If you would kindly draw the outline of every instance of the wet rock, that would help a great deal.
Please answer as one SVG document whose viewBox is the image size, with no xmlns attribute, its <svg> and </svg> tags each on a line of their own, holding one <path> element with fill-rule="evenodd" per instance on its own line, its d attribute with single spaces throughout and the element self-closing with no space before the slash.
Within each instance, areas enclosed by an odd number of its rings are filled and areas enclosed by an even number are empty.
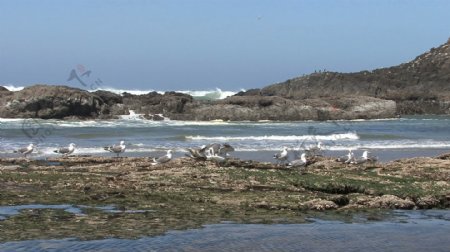
<svg viewBox="0 0 450 252">
<path fill-rule="evenodd" d="M 307 207 L 307 209 L 313 210 L 324 211 L 322 210 L 337 209 L 338 207 L 338 205 L 332 201 L 319 199 L 313 199 L 315 200 L 311 200 L 304 203 L 301 205 Z"/>
<path fill-rule="evenodd" d="M 90 118 L 99 116 L 103 104 L 102 100 L 86 91 L 79 89 L 62 86 L 57 86 L 35 85 L 16 92 L 12 92 L 2 97 L 0 101 L 0 117 L 11 118 L 44 118 L 42 119 L 56 118 L 60 119 L 71 116 L 86 118 Z"/>
<path fill-rule="evenodd" d="M 347 119 L 368 119 L 394 117 L 396 109 L 395 102 L 369 97 L 344 97 L 329 99 L 316 99 L 296 100 L 273 96 L 274 97 L 256 96 L 233 96 L 217 102 L 206 104 L 192 104 L 186 107 L 186 113 L 185 117 L 173 117 L 176 119 L 201 120 L 217 120 L 236 121 L 249 120 L 253 121 L 264 120 L 280 120 L 284 121 L 301 120 L 324 120 Z"/>
<path fill-rule="evenodd" d="M 357 204 L 366 206 L 372 208 L 398 209 L 412 209 L 415 207 L 415 203 L 412 201 L 408 199 L 402 199 L 396 196 L 392 195 L 382 195 L 384 196 L 374 197 L 375 198 L 365 196 L 359 197 L 357 198 L 356 203 Z"/>
<path fill-rule="evenodd" d="M 110 106 L 117 104 L 123 103 L 123 99 L 122 96 L 108 91 L 103 90 L 99 90 L 94 92 L 91 94 L 98 96 L 104 103 L 109 105 Z"/>
<path fill-rule="evenodd" d="M 419 198 L 416 203 L 417 207 L 421 209 L 427 209 L 435 207 L 439 205 L 440 204 L 440 200 L 433 196 L 425 196 Z"/>
</svg>

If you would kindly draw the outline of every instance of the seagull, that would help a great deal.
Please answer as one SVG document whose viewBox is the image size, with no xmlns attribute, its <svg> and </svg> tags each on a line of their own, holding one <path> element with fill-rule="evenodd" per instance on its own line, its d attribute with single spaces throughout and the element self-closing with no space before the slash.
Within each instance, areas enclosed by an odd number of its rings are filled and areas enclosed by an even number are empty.
<svg viewBox="0 0 450 252">
<path fill-rule="evenodd" d="M 30 143 L 32 144 L 30 144 L 26 147 L 21 148 L 17 150 L 14 150 L 14 153 L 19 153 L 24 155 L 24 157 L 28 156 L 26 155 L 32 153 L 34 149 L 34 144 Z"/>
<path fill-rule="evenodd" d="M 277 153 L 272 157 L 275 159 L 277 159 L 277 163 L 281 162 L 282 160 L 283 162 L 286 161 L 288 158 L 288 150 L 287 152 L 288 148 L 287 147 L 283 147 L 282 151 L 278 153 Z"/>
<path fill-rule="evenodd" d="M 205 150 L 207 150 L 207 152 L 212 152 L 211 155 L 215 155 L 219 153 L 219 150 L 221 146 L 219 143 L 212 143 L 214 144 L 210 144 L 206 145 Z"/>
<path fill-rule="evenodd" d="M 323 147 L 321 142 L 319 141 L 316 146 L 313 146 L 306 150 L 308 154 L 309 155 L 315 157 L 313 156 L 321 155 L 322 147 Z"/>
<path fill-rule="evenodd" d="M 368 152 L 368 154 L 367 158 L 369 162 L 377 162 L 378 161 L 378 157 L 376 156 L 370 155 L 368 155 L 372 153 L 370 152 Z"/>
<path fill-rule="evenodd" d="M 353 160 L 352 162 L 351 160 L 351 164 L 362 164 L 367 162 L 368 160 L 368 151 L 364 151 L 361 157 Z"/>
<path fill-rule="evenodd" d="M 203 145 L 199 148 L 185 148 L 189 151 L 190 155 L 185 154 L 191 158 L 202 159 L 206 159 L 206 155 L 205 151 L 206 149 L 206 145 Z"/>
<path fill-rule="evenodd" d="M 351 149 L 349 149 L 348 152 L 348 154 L 344 156 L 342 156 L 336 159 L 337 162 L 345 163 L 346 164 L 351 163 L 354 159 L 354 155 Z"/>
<path fill-rule="evenodd" d="M 226 159 L 225 157 L 215 154 L 213 148 L 209 148 L 205 153 L 206 155 L 206 159 L 212 161 L 213 161 L 217 164 L 223 163 Z"/>
<path fill-rule="evenodd" d="M 120 141 L 120 144 L 119 145 L 115 145 L 107 147 L 103 147 L 105 148 L 103 149 L 117 154 L 117 157 L 119 157 L 119 154 L 124 152 L 126 148 L 124 141 Z"/>
<path fill-rule="evenodd" d="M 152 161 L 151 165 L 155 165 L 169 162 L 172 158 L 172 150 L 168 150 L 166 154 L 158 158 L 153 158 L 153 163 Z"/>
<path fill-rule="evenodd" d="M 207 151 L 208 150 L 211 149 L 212 151 L 212 155 L 228 156 L 230 151 L 231 152 L 235 150 L 234 149 L 230 144 L 226 143 L 222 145 L 222 144 L 217 143 L 213 143 L 206 146 Z"/>
<path fill-rule="evenodd" d="M 70 142 L 69 147 L 62 147 L 56 150 L 54 150 L 54 154 L 55 153 L 63 154 L 63 156 L 67 156 L 73 153 L 75 149 L 75 146 L 77 146 L 73 143 L 71 143 Z"/>
<path fill-rule="evenodd" d="M 229 153 L 229 152 L 233 152 L 235 150 L 230 144 L 226 143 L 225 143 L 219 148 L 218 155 L 227 156 L 231 155 Z"/>
<path fill-rule="evenodd" d="M 301 157 L 300 158 L 300 159 L 293 160 L 292 162 L 288 163 L 288 166 L 291 167 L 299 167 L 306 166 L 308 162 L 306 158 L 306 153 L 302 153 Z"/>
</svg>

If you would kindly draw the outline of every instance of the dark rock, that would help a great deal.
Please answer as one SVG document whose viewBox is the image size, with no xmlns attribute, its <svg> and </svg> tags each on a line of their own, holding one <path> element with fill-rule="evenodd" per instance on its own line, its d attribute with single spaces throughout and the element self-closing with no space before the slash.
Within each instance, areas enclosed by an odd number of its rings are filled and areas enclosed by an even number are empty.
<svg viewBox="0 0 450 252">
<path fill-rule="evenodd" d="M 86 91 L 79 89 L 62 86 L 57 86 L 35 85 L 16 92 L 12 92 L 2 97 L 0 101 L 0 117 L 13 118 L 41 118 L 45 119 L 54 118 L 63 118 L 72 116 L 79 117 L 95 117 L 99 116 L 103 104 L 102 100 Z"/>
<path fill-rule="evenodd" d="M 426 113 L 441 114 L 450 114 L 450 42 L 443 45 L 419 56 L 412 61 L 407 63 L 392 67 L 354 73 L 320 72 L 288 80 L 282 83 L 271 85 L 260 90 L 262 96 L 279 96 L 291 99 L 304 99 L 347 96 L 368 96 L 388 100 L 394 100 L 398 104 L 397 108 L 399 114 L 421 114 Z M 241 93 L 240 96 L 244 95 L 253 96 L 253 93 Z"/>
<path fill-rule="evenodd" d="M 116 104 L 123 103 L 123 99 L 122 96 L 111 92 L 102 90 L 99 90 L 94 92 L 91 94 L 98 96 L 103 102 L 104 103 L 110 105 L 110 106 Z"/>
<path fill-rule="evenodd" d="M 260 89 L 250 89 L 246 91 L 241 91 L 235 94 L 235 96 L 250 96 L 261 95 Z"/>
<path fill-rule="evenodd" d="M 395 102 L 369 97 L 347 97 L 323 99 L 314 99 L 296 100 L 279 97 L 244 96 L 234 96 L 212 104 L 195 104 L 192 106 L 187 106 L 184 115 L 174 114 L 169 118 L 184 120 L 215 120 L 219 119 L 224 120 L 238 121 L 247 120 L 255 121 L 262 120 L 281 120 L 285 121 L 300 120 L 325 120 L 348 119 L 364 119 L 385 118 L 394 117 L 396 110 Z"/>
<path fill-rule="evenodd" d="M 6 87 L 0 86 L 0 92 L 5 91 L 9 91 Z"/>
<path fill-rule="evenodd" d="M 158 114 L 154 114 L 156 115 L 153 115 L 152 120 L 157 121 L 161 121 L 165 119 L 164 117 Z"/>
<path fill-rule="evenodd" d="M 162 95 L 156 92 L 152 92 L 145 95 L 136 95 L 124 94 L 123 99 L 123 104 L 129 109 L 133 110 L 137 113 L 144 114 L 162 114 L 165 116 L 169 116 L 174 113 L 178 114 L 184 112 L 184 108 L 187 103 L 193 102 L 192 96 L 185 94 L 173 92 L 167 92 Z"/>
</svg>

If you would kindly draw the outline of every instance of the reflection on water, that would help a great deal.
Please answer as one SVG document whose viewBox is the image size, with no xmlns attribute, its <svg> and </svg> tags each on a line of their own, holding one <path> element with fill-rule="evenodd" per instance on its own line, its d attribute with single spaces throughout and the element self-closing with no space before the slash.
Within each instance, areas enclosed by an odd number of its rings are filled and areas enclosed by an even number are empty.
<svg viewBox="0 0 450 252">
<path fill-rule="evenodd" d="M 102 206 L 97 206 L 91 207 L 93 206 L 77 205 L 78 206 L 65 204 L 59 205 L 32 204 L 29 205 L 4 206 L 0 206 L 0 220 L 4 220 L 9 217 L 19 214 L 21 210 L 36 209 L 60 209 L 68 213 L 79 215 L 84 215 L 84 211 L 91 209 L 96 209 L 108 213 L 140 213 L 152 211 L 153 210 L 122 210 L 116 209 L 116 207 L 112 205 Z"/>
<path fill-rule="evenodd" d="M 36 240 L 0 243 L 0 251 L 88 251 L 92 250 L 107 251 L 328 251 L 449 251 L 450 245 L 450 210 L 428 210 L 426 211 L 393 211 L 389 218 L 381 221 L 370 221 L 362 216 L 357 217 L 365 221 L 350 222 L 316 219 L 311 223 L 305 224 L 278 224 L 274 225 L 226 223 L 203 226 L 205 228 L 182 231 L 171 231 L 161 236 L 143 238 L 134 240 L 124 239 L 110 239 L 87 241 L 81 241 L 73 239 L 53 240 Z"/>
</svg>

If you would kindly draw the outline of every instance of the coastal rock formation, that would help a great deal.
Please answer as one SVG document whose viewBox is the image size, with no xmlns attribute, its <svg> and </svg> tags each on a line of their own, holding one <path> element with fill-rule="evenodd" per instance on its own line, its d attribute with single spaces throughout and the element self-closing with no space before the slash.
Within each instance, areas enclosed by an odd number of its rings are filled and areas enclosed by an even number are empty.
<svg viewBox="0 0 450 252">
<path fill-rule="evenodd" d="M 127 93 L 120 95 L 105 91 L 88 92 L 80 89 L 61 86 L 36 85 L 16 92 L 11 92 L 0 86 L 0 117 L 21 118 L 96 118 L 107 119 L 135 113 L 142 114 L 144 118 L 161 120 L 165 117 L 177 120 L 226 120 L 237 121 L 278 120 L 282 121 L 303 120 L 371 119 L 382 118 L 389 118 L 405 114 L 450 114 L 450 41 L 443 45 L 419 56 L 411 62 L 392 67 L 354 73 L 318 72 L 259 89 L 252 89 L 221 100 L 195 100 L 190 95 L 173 92 L 159 93 L 153 92 L 143 95 L 134 95 Z"/>
<path fill-rule="evenodd" d="M 291 99 L 304 99 L 349 96 L 368 96 L 388 100 L 394 100 L 397 104 L 397 114 L 421 114 L 425 113 L 440 114 L 450 114 L 450 41 L 417 57 L 410 62 L 391 67 L 353 73 L 344 73 L 321 71 L 308 75 L 288 80 L 284 82 L 268 86 L 258 90 L 251 90 L 237 94 L 243 96 L 253 96 L 257 94 L 263 96 L 279 96 Z"/>
<path fill-rule="evenodd" d="M 16 92 L 8 92 L 1 96 L 0 105 L 0 117 L 11 118 L 41 118 L 45 119 L 56 118 L 62 118 L 70 116 L 81 117 L 97 117 L 102 109 L 103 101 L 90 93 L 84 90 L 62 86 L 35 85 Z"/>
<path fill-rule="evenodd" d="M 301 120 L 325 120 L 348 119 L 365 119 L 386 118 L 395 116 L 396 108 L 395 102 L 371 97 L 347 97 L 323 99 L 308 99 L 300 100 L 288 99 L 280 97 L 242 96 L 233 96 L 212 104 L 197 104 L 194 106 L 187 106 L 186 110 L 184 114 L 173 114 L 169 117 L 173 119 L 192 120 L 214 120 L 218 119 L 235 121 L 244 120 L 249 120 L 253 121 L 262 120 L 282 120 L 286 121 Z"/>
<path fill-rule="evenodd" d="M 116 118 L 122 115 L 128 115 L 132 111 L 137 114 L 142 114 L 144 118 L 155 120 L 163 120 L 165 116 L 175 120 L 229 120 L 234 121 L 281 120 L 285 121 L 300 120 L 366 119 L 385 118 L 396 116 L 396 102 L 366 96 L 305 99 L 291 99 L 275 96 L 232 96 L 223 100 L 211 101 L 202 101 L 194 100 L 192 96 L 185 94 L 173 92 L 168 92 L 161 94 L 154 92 L 143 95 L 134 95 L 127 93 L 120 95 L 105 91 L 97 91 L 92 93 L 79 89 L 62 86 L 35 85 L 16 92 L 0 91 L 0 117 L 13 118 L 39 118 L 46 119 L 55 118 L 59 119 L 68 118 L 98 118 L 103 119 Z"/>
<path fill-rule="evenodd" d="M 134 95 L 126 93 L 123 94 L 123 103 L 129 110 L 133 110 L 137 113 L 148 114 L 162 114 L 166 116 L 173 114 L 183 113 L 185 105 L 193 102 L 192 96 L 185 94 L 173 92 L 167 92 L 163 94 L 160 94 L 156 92 L 151 92 L 144 95 Z"/>
</svg>

